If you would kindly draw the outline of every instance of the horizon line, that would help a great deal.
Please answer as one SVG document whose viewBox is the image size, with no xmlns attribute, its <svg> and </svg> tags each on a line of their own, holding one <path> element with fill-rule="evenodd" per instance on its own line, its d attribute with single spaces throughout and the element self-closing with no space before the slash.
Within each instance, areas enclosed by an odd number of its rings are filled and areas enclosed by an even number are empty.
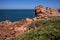
<svg viewBox="0 0 60 40">
<path fill-rule="evenodd" d="M 10 10 L 8 9 L 0 9 L 1 10 Z M 25 9 L 20 9 L 23 10 Z M 18 10 L 20 10 L 19 8 Z M 14 9 L 13 8 L 13 10 L 14 10 Z M 15 10 L 16 10 L 16 9 L 15 8 Z M 34 10 L 34 9 L 33 8 L 33 10 Z"/>
</svg>

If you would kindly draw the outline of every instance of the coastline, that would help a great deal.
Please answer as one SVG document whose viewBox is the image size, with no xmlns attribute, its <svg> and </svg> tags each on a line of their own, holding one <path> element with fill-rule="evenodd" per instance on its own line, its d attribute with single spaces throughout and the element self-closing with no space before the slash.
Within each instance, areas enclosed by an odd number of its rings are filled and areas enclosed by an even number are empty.
<svg viewBox="0 0 60 40">
<path fill-rule="evenodd" d="M 29 18 L 25 18 L 24 20 L 20 20 L 18 21 L 12 22 L 8 20 L 1 22 L 0 23 L 0 30 L 3 30 L 1 31 L 0 32 L 1 35 L 4 35 L 4 37 L 7 36 L 6 38 L 11 37 L 12 35 L 16 35 L 15 36 L 24 34 L 25 32 L 29 32 L 31 30 L 27 30 L 27 26 L 28 26 L 33 22 L 35 22 L 41 20 L 50 20 L 49 16 L 53 17 L 52 16 L 58 17 L 56 16 L 59 16 L 60 18 L 60 16 L 59 12 L 55 9 L 51 8 L 43 8 L 45 7 L 41 5 L 37 5 L 39 6 L 36 6 L 35 11 L 35 17 L 31 19 Z M 2 28 L 3 28 L 4 29 L 2 29 Z M 10 32 L 9 33 L 9 31 L 10 31 Z M 1 33 L 2 33 L 3 34 L 1 34 Z"/>
</svg>

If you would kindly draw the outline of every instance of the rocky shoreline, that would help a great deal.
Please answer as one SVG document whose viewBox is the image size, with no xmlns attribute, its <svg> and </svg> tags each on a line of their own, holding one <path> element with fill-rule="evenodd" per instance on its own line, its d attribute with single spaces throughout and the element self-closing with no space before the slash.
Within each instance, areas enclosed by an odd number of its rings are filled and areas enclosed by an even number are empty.
<svg viewBox="0 0 60 40">
<path fill-rule="evenodd" d="M 9 40 L 9 38 L 13 37 L 11 36 L 16 36 L 24 33 L 25 32 L 30 30 L 27 30 L 27 26 L 31 24 L 33 22 L 40 20 L 49 20 L 49 16 L 60 16 L 60 13 L 56 10 L 58 9 L 48 8 L 49 7 L 43 8 L 45 7 L 41 5 L 37 5 L 39 6 L 36 6 L 35 11 L 35 18 L 31 19 L 30 18 L 26 18 L 26 19 L 14 22 L 12 22 L 8 20 L 1 22 L 0 23 L 0 40 L 6 39 Z"/>
</svg>

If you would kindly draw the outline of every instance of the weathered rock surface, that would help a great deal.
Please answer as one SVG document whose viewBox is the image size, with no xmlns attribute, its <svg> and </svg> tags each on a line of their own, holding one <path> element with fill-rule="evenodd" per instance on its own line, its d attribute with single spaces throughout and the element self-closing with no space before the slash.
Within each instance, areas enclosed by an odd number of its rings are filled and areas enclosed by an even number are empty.
<svg viewBox="0 0 60 40">
<path fill-rule="evenodd" d="M 26 29 L 28 24 L 29 26 L 33 20 L 29 18 L 24 19 L 26 20 L 15 21 L 17 22 L 12 22 L 8 20 L 1 22 L 0 23 L 0 40 L 11 40 L 12 38 L 12 37 L 16 36 L 21 35 L 28 30 Z"/>
<path fill-rule="evenodd" d="M 48 19 L 48 16 L 60 16 L 60 15 L 57 9 L 51 8 L 47 8 L 49 7 L 43 8 L 45 7 L 41 5 L 37 5 L 39 6 L 36 6 L 35 10 L 35 14 L 37 19 Z"/>
</svg>

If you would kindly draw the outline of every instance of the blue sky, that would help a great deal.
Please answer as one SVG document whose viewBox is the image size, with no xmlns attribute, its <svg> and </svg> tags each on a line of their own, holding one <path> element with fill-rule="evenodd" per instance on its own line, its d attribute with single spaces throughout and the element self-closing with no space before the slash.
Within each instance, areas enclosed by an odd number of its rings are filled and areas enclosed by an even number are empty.
<svg viewBox="0 0 60 40">
<path fill-rule="evenodd" d="M 46 7 L 47 6 L 48 7 L 55 8 L 59 8 L 60 10 L 60 0 L 0 0 L 0 9 L 34 9 L 36 5 L 44 5 Z"/>
</svg>

